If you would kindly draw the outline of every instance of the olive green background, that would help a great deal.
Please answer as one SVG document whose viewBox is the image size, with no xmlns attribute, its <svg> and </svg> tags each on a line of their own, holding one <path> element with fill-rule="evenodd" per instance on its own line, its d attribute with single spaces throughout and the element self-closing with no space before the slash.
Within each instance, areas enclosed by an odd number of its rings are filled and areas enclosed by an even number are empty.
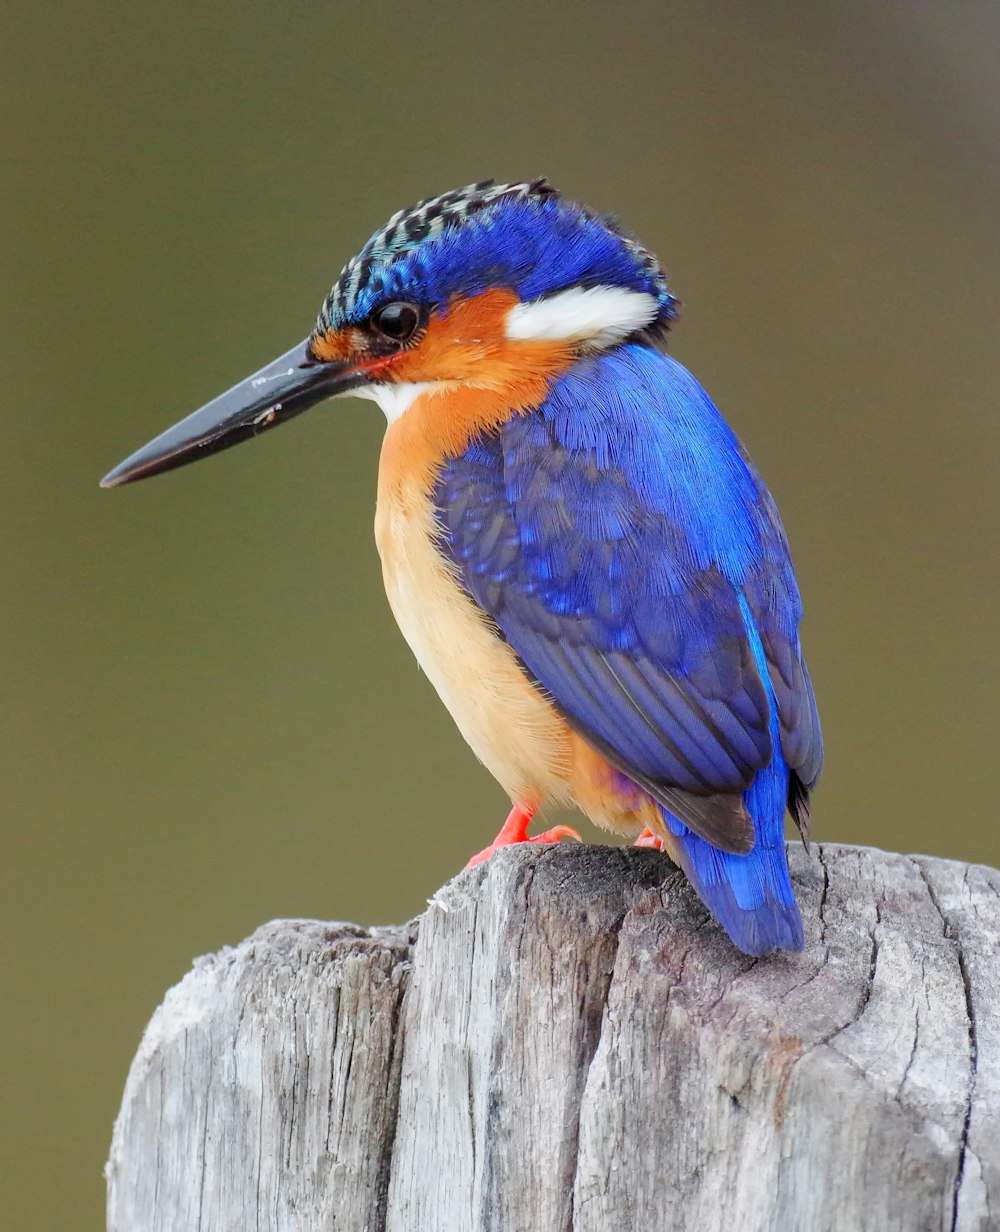
<svg viewBox="0 0 1000 1232">
<path fill-rule="evenodd" d="M 697 373 L 746 441 L 782 507 L 807 605 L 805 637 L 828 741 L 828 768 L 814 810 L 817 837 L 1000 863 L 996 808 L 998 482 L 1000 105 L 1000 9 L 992 3 L 757 4 L 5 4 L 0 11 L 2 354 L 2 766 L 0 859 L 3 1225 L 13 1230 L 102 1227 L 102 1165 L 128 1064 L 148 1015 L 195 955 L 234 941 L 275 915 L 402 921 L 495 832 L 506 801 L 461 741 L 391 623 L 370 531 L 382 417 L 370 402 L 332 402 L 257 443 L 135 488 L 100 492 L 99 476 L 154 433 L 302 338 L 343 261 L 400 205 L 479 178 L 548 175 L 568 193 L 616 213 L 664 258 L 684 305 L 671 350 Z"/>
</svg>

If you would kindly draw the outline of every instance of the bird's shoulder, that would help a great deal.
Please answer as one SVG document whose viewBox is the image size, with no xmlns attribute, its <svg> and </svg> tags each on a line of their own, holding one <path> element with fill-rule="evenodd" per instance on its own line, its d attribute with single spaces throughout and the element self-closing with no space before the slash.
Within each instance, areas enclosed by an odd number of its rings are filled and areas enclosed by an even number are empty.
<svg viewBox="0 0 1000 1232">
<path fill-rule="evenodd" d="M 551 568 L 558 569 L 560 552 L 570 553 L 564 565 L 587 580 L 613 584 L 656 577 L 656 563 L 691 575 L 713 566 L 738 587 L 754 570 L 779 571 L 788 588 L 794 589 L 787 544 L 774 502 L 743 447 L 696 379 L 669 355 L 637 343 L 579 362 L 552 385 L 545 400 L 531 412 L 513 416 L 495 432 L 475 436 L 460 455 L 447 459 L 436 475 L 434 498 L 449 529 L 483 557 L 512 550 L 512 537 L 498 532 L 501 511 L 518 526 L 517 541 L 525 549 L 548 548 Z M 587 551 L 603 558 L 609 567 L 602 572 Z M 478 527 L 492 526 L 494 533 L 480 537 Z M 496 560 L 501 572 L 510 563 Z"/>
</svg>

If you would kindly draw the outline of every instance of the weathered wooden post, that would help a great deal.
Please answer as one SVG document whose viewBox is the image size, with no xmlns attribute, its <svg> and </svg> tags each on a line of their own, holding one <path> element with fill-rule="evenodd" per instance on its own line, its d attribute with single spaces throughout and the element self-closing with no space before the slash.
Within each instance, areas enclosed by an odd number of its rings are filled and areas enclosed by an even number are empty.
<svg viewBox="0 0 1000 1232">
<path fill-rule="evenodd" d="M 275 921 L 233 949 L 202 959 L 155 1012 L 129 1076 L 108 1163 L 109 1232 L 666 1232 L 860 1232 L 1000 1229 L 1000 872 L 984 867 L 833 845 L 791 855 L 809 935 L 806 953 L 754 961 L 735 952 L 664 857 L 649 851 L 565 845 L 509 849 L 444 887 L 415 925 L 374 930 L 308 921 Z"/>
</svg>

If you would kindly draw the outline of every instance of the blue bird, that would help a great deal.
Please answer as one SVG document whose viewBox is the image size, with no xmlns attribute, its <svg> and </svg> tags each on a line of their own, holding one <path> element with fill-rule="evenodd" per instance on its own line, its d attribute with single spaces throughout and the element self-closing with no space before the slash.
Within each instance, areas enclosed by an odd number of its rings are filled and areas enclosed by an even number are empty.
<svg viewBox="0 0 1000 1232">
<path fill-rule="evenodd" d="M 307 340 L 140 449 L 103 480 L 110 487 L 185 464 L 265 431 L 328 397 L 351 393 L 376 400 L 388 420 L 379 469 L 376 533 L 387 594 L 402 632 L 469 744 L 509 794 L 513 808 L 497 839 L 470 864 L 513 842 L 558 840 L 576 833 L 561 825 L 529 838 L 530 820 L 547 803 L 572 803 L 597 824 L 632 836 L 671 855 L 732 941 L 748 955 L 802 947 L 804 935 L 788 872 L 782 829 L 787 806 L 805 838 L 810 794 L 821 772 L 822 744 L 816 703 L 799 642 L 801 603 L 786 539 L 773 499 L 745 451 L 698 382 L 664 350 L 677 305 L 658 260 L 614 221 L 566 199 L 544 180 L 498 185 L 489 180 L 424 201 L 393 216 L 345 267 Z"/>
</svg>

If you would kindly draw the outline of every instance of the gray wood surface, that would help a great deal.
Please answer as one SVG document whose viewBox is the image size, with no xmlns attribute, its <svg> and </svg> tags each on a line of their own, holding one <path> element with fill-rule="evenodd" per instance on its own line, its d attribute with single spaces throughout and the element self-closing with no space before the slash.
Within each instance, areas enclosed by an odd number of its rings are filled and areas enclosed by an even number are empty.
<svg viewBox="0 0 1000 1232">
<path fill-rule="evenodd" d="M 153 1016 L 129 1075 L 107 1167 L 110 1232 L 570 1232 L 695 1229 L 699 1232 L 859 1232 L 1000 1229 L 1000 873 L 985 867 L 829 845 L 790 854 L 809 939 L 805 953 L 751 961 L 734 951 L 669 862 L 653 851 L 568 845 L 509 849 L 439 890 L 420 920 L 406 927 L 364 930 L 352 925 L 277 920 L 236 947 L 199 960 Z"/>
</svg>

